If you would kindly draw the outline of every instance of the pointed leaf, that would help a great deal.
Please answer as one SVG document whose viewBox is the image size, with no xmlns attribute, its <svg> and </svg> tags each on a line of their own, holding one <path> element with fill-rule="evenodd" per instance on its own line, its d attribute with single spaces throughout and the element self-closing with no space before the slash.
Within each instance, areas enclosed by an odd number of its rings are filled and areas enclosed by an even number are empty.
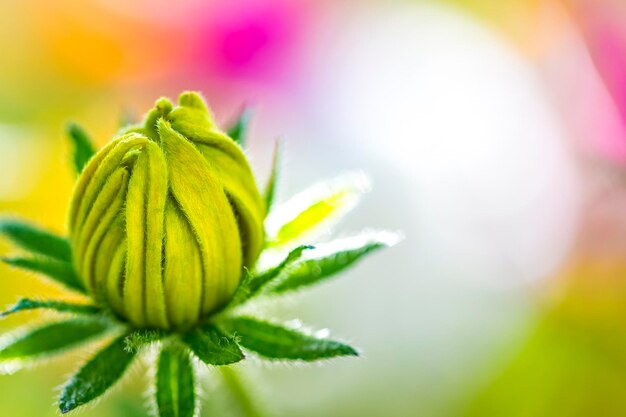
<svg viewBox="0 0 626 417">
<path fill-rule="evenodd" d="M 159 415 L 159 417 L 193 417 L 195 412 L 196 405 L 195 396 L 195 388 L 193 370 L 188 350 L 183 350 L 167 343 L 162 349 L 159 357 L 156 378 L 156 399 Z"/>
<path fill-rule="evenodd" d="M 273 204 L 276 190 L 276 185 L 279 173 L 280 167 L 280 163 L 282 152 L 282 147 L 280 141 L 277 140 L 275 143 L 275 147 L 274 152 L 271 170 L 270 177 L 266 186 L 264 194 L 265 204 L 266 210 L 266 214 L 270 212 Z"/>
<path fill-rule="evenodd" d="M 211 324 L 206 324 L 184 335 L 183 340 L 191 349 L 198 358 L 207 364 L 216 366 L 232 364 L 241 361 L 244 357 L 234 337 L 230 337 L 221 332 L 218 328 Z"/>
<path fill-rule="evenodd" d="M 80 174 L 87 163 L 95 153 L 95 147 L 85 130 L 76 123 L 69 123 L 66 128 L 68 137 L 71 140 L 72 148 L 73 165 L 76 173 Z"/>
<path fill-rule="evenodd" d="M 392 246 L 398 241 L 399 237 L 395 234 L 387 232 L 379 232 L 375 233 L 366 233 L 350 238 L 337 240 L 329 243 L 318 245 L 315 250 L 308 253 L 308 259 L 301 259 L 283 270 L 279 277 L 266 287 L 266 293 L 283 293 L 319 283 L 346 269 L 367 255 L 379 249 Z"/>
<path fill-rule="evenodd" d="M 0 219 L 0 234 L 5 236 L 14 244 L 30 252 L 50 257 L 62 261 L 71 262 L 72 257 L 70 245 L 67 239 L 61 237 L 35 226 L 16 219 Z"/>
<path fill-rule="evenodd" d="M 284 260 L 277 266 L 259 274 L 253 275 L 247 270 L 244 271 L 244 276 L 236 292 L 228 306 L 230 309 L 244 303 L 259 293 L 261 289 L 274 279 L 286 268 L 300 258 L 305 250 L 313 249 L 314 246 L 304 245 L 298 247 L 290 252 Z"/>
<path fill-rule="evenodd" d="M 268 237 L 267 245 L 271 247 L 284 245 L 296 241 L 300 241 L 305 238 L 310 239 L 353 208 L 361 195 L 370 188 L 367 178 L 362 174 L 352 174 L 340 178 L 333 181 L 319 184 L 295 196 L 285 203 L 277 207 L 271 212 L 266 221 L 266 226 Z"/>
<path fill-rule="evenodd" d="M 358 352 L 354 348 L 339 342 L 310 335 L 301 331 L 247 317 L 231 318 L 224 322 L 224 326 L 236 333 L 239 338 L 241 346 L 256 352 L 260 355 L 272 359 L 283 359 L 311 361 L 341 356 L 358 356 Z"/>
<path fill-rule="evenodd" d="M 79 344 L 86 342 L 96 336 L 103 334 L 109 328 L 108 324 L 100 320 L 72 319 L 71 320 L 61 321 L 39 327 L 25 332 L 21 335 L 14 338 L 10 337 L 0 348 L 0 364 L 25 362 L 29 360 L 47 356 L 64 351 Z"/>
<path fill-rule="evenodd" d="M 1 260 L 9 265 L 47 276 L 56 282 L 61 284 L 66 287 L 81 293 L 85 293 L 85 289 L 77 276 L 71 263 L 50 258 L 40 257 L 12 257 L 10 258 L 0 258 Z"/>
<path fill-rule="evenodd" d="M 70 303 L 62 301 L 52 300 L 37 300 L 22 298 L 14 305 L 0 314 L 0 318 L 5 316 L 23 311 L 39 309 L 48 309 L 60 312 L 64 312 L 76 314 L 96 314 L 101 311 L 99 307 L 92 305 Z"/>
<path fill-rule="evenodd" d="M 238 118 L 234 124 L 227 130 L 227 135 L 231 138 L 242 147 L 245 145 L 248 129 L 252 114 L 252 109 L 246 106 L 241 112 Z"/>
<path fill-rule="evenodd" d="M 125 345 L 125 335 L 113 341 L 112 343 L 99 352 L 90 360 L 75 374 L 64 388 L 59 400 L 59 410 L 64 414 L 95 399 L 103 394 L 117 382 L 122 377 L 136 355 L 134 352 L 129 352 L 124 349 Z"/>
<path fill-rule="evenodd" d="M 225 309 L 231 309 L 245 303 L 252 296 L 250 286 L 253 275 L 248 269 L 244 267 L 243 271 L 243 275 L 235 293 L 229 302 Z"/>
</svg>

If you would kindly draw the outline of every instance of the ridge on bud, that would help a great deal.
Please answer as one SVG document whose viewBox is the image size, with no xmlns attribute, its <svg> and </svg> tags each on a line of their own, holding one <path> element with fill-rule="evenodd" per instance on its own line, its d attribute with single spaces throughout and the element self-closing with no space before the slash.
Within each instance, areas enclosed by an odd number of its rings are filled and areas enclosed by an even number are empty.
<svg viewBox="0 0 626 417">
<path fill-rule="evenodd" d="M 263 223 L 265 208 L 246 157 L 238 145 L 217 128 L 205 103 L 197 93 L 188 92 L 180 95 L 178 107 L 166 99 L 159 99 L 142 124 L 127 129 L 97 153 L 82 171 L 74 190 L 68 219 L 74 265 L 84 285 L 98 302 L 109 305 L 114 312 L 137 327 L 151 327 L 169 329 L 183 329 L 191 327 L 204 317 L 227 303 L 237 289 L 243 266 L 253 266 L 263 246 Z"/>
</svg>

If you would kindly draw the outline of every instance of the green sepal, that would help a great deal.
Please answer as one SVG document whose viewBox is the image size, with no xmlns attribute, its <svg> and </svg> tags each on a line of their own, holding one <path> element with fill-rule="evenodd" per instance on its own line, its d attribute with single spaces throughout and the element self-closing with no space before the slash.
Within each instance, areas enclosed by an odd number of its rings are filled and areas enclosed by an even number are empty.
<svg viewBox="0 0 626 417">
<path fill-rule="evenodd" d="M 268 359 L 276 359 L 312 361 L 342 356 L 358 356 L 358 352 L 353 347 L 337 341 L 313 336 L 297 330 L 248 317 L 235 317 L 223 321 L 223 326 L 238 335 L 240 345 Z"/>
<path fill-rule="evenodd" d="M 70 380 L 63 389 L 59 401 L 59 410 L 64 414 L 92 401 L 102 395 L 118 381 L 124 374 L 128 367 L 136 356 L 136 352 L 130 352 L 125 349 L 125 335 L 116 339 L 110 344 L 100 351 L 81 368 Z"/>
<path fill-rule="evenodd" d="M 7 363 L 18 363 L 25 362 L 65 351 L 80 344 L 84 343 L 102 334 L 110 328 L 109 324 L 101 320 L 89 320 L 85 318 L 77 318 L 44 325 L 24 332 L 19 337 L 9 337 L 0 349 L 0 364 Z"/>
<path fill-rule="evenodd" d="M 0 313 L 0 317 L 5 317 L 12 314 L 28 310 L 43 309 L 53 310 L 59 312 L 86 315 L 100 314 L 101 310 L 98 306 L 93 305 L 70 303 L 64 301 L 50 300 L 35 300 L 26 298 L 22 298 L 14 305 L 8 309 Z"/>
<path fill-rule="evenodd" d="M 361 195 L 370 188 L 368 180 L 363 174 L 349 174 L 331 181 L 320 183 L 298 194 L 274 209 L 265 221 L 267 232 L 267 247 L 275 247 L 302 241 L 303 239 L 310 240 L 353 208 Z"/>
<path fill-rule="evenodd" d="M 64 286 L 72 290 L 85 294 L 86 292 L 76 273 L 72 264 L 65 261 L 60 261 L 56 259 L 43 257 L 2 257 L 0 260 L 9 265 L 43 275 Z"/>
<path fill-rule="evenodd" d="M 128 351 L 137 352 L 150 345 L 167 337 L 169 333 L 163 330 L 155 329 L 137 329 L 128 334 L 125 339 L 125 349 Z"/>
<path fill-rule="evenodd" d="M 252 109 L 249 107 L 245 107 L 241 112 L 234 124 L 231 127 L 227 129 L 227 135 L 231 138 L 242 147 L 245 146 L 250 121 L 252 117 Z"/>
<path fill-rule="evenodd" d="M 207 323 L 183 335 L 182 339 L 191 349 L 194 354 L 203 362 L 209 365 L 219 366 L 226 365 L 238 362 L 244 359 L 244 355 L 238 345 L 234 337 L 226 335 L 213 324 Z"/>
<path fill-rule="evenodd" d="M 348 268 L 361 259 L 377 250 L 395 245 L 399 238 L 396 234 L 386 232 L 368 233 L 319 245 L 315 250 L 309 253 L 310 258 L 298 260 L 282 270 L 280 276 L 264 288 L 264 294 L 278 294 L 301 289 L 321 282 Z"/>
<path fill-rule="evenodd" d="M 275 143 L 274 153 L 273 156 L 271 169 L 270 176 L 266 185 L 264 193 L 265 206 L 266 210 L 266 215 L 271 211 L 274 201 L 276 191 L 276 187 L 278 179 L 280 168 L 280 163 L 282 155 L 282 146 L 278 139 Z"/>
<path fill-rule="evenodd" d="M 173 344 L 168 343 L 163 345 L 159 356 L 156 377 L 156 401 L 159 417 L 194 417 L 196 407 L 194 374 L 192 364 L 190 360 L 189 351 Z"/>
<path fill-rule="evenodd" d="M 5 236 L 14 244 L 32 253 L 42 255 L 62 261 L 71 262 L 72 258 L 72 254 L 70 244 L 68 240 L 38 227 L 16 219 L 5 218 L 0 220 L 0 234 Z"/>
<path fill-rule="evenodd" d="M 259 294 L 263 287 L 269 284 L 286 268 L 300 258 L 305 250 L 315 249 L 309 245 L 302 245 L 291 251 L 283 261 L 277 266 L 261 273 L 257 274 L 251 274 L 248 270 L 244 270 L 244 275 L 240 284 L 232 300 L 227 307 L 233 308 L 242 304 Z"/>
<path fill-rule="evenodd" d="M 76 123 L 71 122 L 67 124 L 66 131 L 72 145 L 72 161 L 76 174 L 80 174 L 88 162 L 96 152 L 95 146 L 86 131 Z"/>
</svg>

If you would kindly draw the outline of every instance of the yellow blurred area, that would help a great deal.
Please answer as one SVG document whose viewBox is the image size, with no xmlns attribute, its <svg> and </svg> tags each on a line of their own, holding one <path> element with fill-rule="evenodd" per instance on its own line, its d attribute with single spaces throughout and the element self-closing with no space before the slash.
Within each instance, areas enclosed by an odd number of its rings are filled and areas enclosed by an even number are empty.
<svg viewBox="0 0 626 417">
<path fill-rule="evenodd" d="M 63 140 L 50 140 L 46 138 L 29 135 L 12 144 L 20 149 L 20 153 L 8 146 L 9 142 L 1 146 L 3 153 L 0 158 L 19 156 L 22 159 L 12 162 L 19 166 L 15 188 L 0 190 L 0 210 L 4 216 L 13 216 L 29 219 L 42 226 L 62 234 L 66 231 L 65 224 L 66 210 L 74 180 L 69 167 L 67 143 Z M 2 276 L 2 292 L 0 292 L 0 304 L 7 305 L 15 301 L 18 296 L 40 296 L 44 294 L 70 296 L 67 292 L 26 272 L 13 270 L 3 263 L 0 267 L 0 276 Z M 0 249 L 3 256 L 16 253 L 5 240 L 1 240 Z M 3 328 L 14 323 L 1 322 Z M 17 319 L 21 322 L 28 317 Z"/>
</svg>

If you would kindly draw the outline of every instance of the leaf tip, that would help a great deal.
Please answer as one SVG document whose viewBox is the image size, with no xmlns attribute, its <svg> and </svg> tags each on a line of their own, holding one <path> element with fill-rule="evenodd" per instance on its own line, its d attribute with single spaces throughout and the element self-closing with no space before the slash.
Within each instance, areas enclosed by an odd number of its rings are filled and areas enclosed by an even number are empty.
<svg viewBox="0 0 626 417">
<path fill-rule="evenodd" d="M 65 398 L 67 392 L 63 392 L 59 400 L 58 406 L 61 414 L 66 414 L 73 410 L 75 408 L 76 408 L 73 402 L 72 401 Z"/>
<path fill-rule="evenodd" d="M 360 357 L 361 356 L 358 350 L 352 346 L 346 345 L 345 354 L 345 356 L 358 357 Z"/>
<path fill-rule="evenodd" d="M 65 130 L 68 135 L 72 136 L 76 134 L 78 132 L 82 130 L 80 126 L 75 122 L 71 120 L 66 122 L 65 126 Z"/>
<path fill-rule="evenodd" d="M 387 247 L 392 247 L 396 245 L 405 239 L 404 233 L 397 231 L 381 231 L 376 234 L 377 238 L 381 244 Z"/>
</svg>

